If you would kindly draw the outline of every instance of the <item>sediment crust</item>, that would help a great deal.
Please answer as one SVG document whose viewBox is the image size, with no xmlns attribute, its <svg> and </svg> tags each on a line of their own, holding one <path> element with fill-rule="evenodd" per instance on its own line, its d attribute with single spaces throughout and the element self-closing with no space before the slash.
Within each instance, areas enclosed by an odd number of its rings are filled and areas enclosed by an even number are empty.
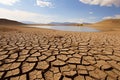
<svg viewBox="0 0 120 80">
<path fill-rule="evenodd" d="M 86 32 L 88 33 L 82 32 L 70 32 L 51 30 L 45 29 L 17 27 L 14 27 L 15 30 L 10 31 L 9 29 L 5 31 L 0 31 L 0 80 L 120 80 L 120 33 L 119 31 L 107 32 Z"/>
</svg>

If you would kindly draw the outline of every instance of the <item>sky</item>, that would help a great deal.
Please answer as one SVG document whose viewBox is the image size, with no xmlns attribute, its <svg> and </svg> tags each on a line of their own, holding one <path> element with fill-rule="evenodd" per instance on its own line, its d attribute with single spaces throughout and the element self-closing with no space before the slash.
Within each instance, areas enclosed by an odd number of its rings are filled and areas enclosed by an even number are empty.
<svg viewBox="0 0 120 80">
<path fill-rule="evenodd" d="M 0 0 L 0 18 L 4 18 L 14 20 L 21 21 L 25 21 L 37 23 L 43 23 L 60 22 L 70 22 L 81 23 L 85 22 L 88 23 L 92 23 L 100 21 L 106 19 L 120 19 L 120 0 Z"/>
</svg>

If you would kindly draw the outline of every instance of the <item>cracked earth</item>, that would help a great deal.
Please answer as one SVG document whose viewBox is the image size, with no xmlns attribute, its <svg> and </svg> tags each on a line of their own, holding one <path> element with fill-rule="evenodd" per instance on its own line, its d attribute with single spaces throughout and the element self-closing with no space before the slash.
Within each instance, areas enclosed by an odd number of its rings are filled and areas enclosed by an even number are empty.
<svg viewBox="0 0 120 80">
<path fill-rule="evenodd" d="M 0 37 L 0 80 L 120 80 L 120 33 L 118 32 L 113 32 L 109 33 L 105 32 L 95 33 L 85 33 L 65 32 L 53 31 L 50 30 L 46 31 L 40 31 L 36 32 L 36 31 L 21 32 L 17 31 L 7 32 L 1 32 Z"/>
</svg>

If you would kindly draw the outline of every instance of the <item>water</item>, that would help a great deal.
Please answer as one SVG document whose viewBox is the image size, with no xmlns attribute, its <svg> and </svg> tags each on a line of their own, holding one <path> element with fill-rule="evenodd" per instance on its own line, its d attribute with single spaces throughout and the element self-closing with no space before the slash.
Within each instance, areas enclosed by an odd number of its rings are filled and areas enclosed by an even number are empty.
<svg viewBox="0 0 120 80">
<path fill-rule="evenodd" d="M 83 26 L 33 26 L 31 27 L 44 28 L 56 30 L 67 31 L 81 32 L 99 32 L 99 30 L 89 27 Z"/>
</svg>

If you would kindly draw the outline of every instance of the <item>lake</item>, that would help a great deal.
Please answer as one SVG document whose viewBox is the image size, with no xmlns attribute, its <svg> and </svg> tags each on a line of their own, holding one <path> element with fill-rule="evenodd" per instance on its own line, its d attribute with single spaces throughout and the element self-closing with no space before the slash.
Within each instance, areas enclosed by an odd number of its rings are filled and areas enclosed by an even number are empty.
<svg viewBox="0 0 120 80">
<path fill-rule="evenodd" d="M 97 32 L 101 31 L 90 27 L 82 26 L 33 26 L 31 27 L 43 28 L 56 30 L 67 31 L 81 32 Z"/>
</svg>

